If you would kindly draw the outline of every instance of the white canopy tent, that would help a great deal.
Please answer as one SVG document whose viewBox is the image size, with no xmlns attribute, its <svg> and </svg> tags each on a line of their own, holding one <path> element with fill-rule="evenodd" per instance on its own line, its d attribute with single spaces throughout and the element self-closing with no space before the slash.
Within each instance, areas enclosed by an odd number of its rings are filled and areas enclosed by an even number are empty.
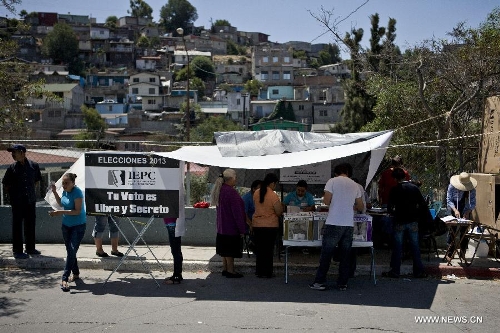
<svg viewBox="0 0 500 333">
<path fill-rule="evenodd" d="M 238 169 L 278 169 L 286 167 L 300 166 L 340 159 L 358 154 L 366 153 L 370 154 L 365 181 L 365 188 L 375 175 L 380 164 L 384 157 L 393 132 L 389 131 L 370 133 L 332 134 L 320 134 L 316 137 L 312 136 L 305 136 L 299 132 L 270 130 L 257 132 L 233 132 L 215 133 L 216 139 L 221 138 L 222 143 L 215 146 L 186 146 L 172 152 L 157 154 L 183 161 L 206 165 Z M 256 156 L 259 152 L 267 155 Z"/>
</svg>

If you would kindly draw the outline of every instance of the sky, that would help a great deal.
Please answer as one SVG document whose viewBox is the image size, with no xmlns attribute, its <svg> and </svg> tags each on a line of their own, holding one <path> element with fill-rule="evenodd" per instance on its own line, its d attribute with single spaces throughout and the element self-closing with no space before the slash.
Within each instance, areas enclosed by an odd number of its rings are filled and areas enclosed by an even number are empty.
<svg viewBox="0 0 500 333">
<path fill-rule="evenodd" d="M 261 32 L 269 35 L 269 40 L 273 42 L 302 41 L 314 43 L 335 43 L 333 36 L 311 14 L 318 16 L 322 13 L 322 8 L 333 12 L 332 21 L 343 21 L 337 25 L 342 36 L 353 28 L 363 28 L 365 32 L 362 42 L 363 47 L 369 44 L 370 15 L 378 12 L 380 19 L 380 26 L 386 26 L 389 18 L 396 18 L 396 44 L 403 50 L 431 38 L 447 38 L 446 33 L 450 31 L 460 22 L 465 22 L 467 26 L 476 28 L 496 6 L 500 7 L 500 0 L 347 0 L 220 0 L 188 0 L 197 10 L 198 18 L 195 22 L 195 26 L 204 26 L 208 29 L 213 21 L 223 18 L 240 31 Z M 126 17 L 130 6 L 130 0 L 22 0 L 21 4 L 16 7 L 19 11 L 23 9 L 27 11 L 69 13 L 79 15 L 88 15 L 103 23 L 108 16 Z M 169 2 L 167 0 L 145 0 L 153 9 L 153 21 L 158 21 L 161 7 Z M 4 8 L 0 7 L 0 16 L 14 17 Z"/>
</svg>

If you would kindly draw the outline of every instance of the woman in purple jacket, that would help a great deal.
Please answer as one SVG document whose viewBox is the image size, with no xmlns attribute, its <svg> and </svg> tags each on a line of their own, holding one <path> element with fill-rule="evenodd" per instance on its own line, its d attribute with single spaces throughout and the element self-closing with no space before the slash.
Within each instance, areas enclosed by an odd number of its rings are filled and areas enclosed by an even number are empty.
<svg viewBox="0 0 500 333">
<path fill-rule="evenodd" d="M 243 275 L 234 271 L 234 258 L 242 258 L 242 242 L 246 229 L 246 218 L 243 200 L 239 194 L 234 188 L 236 181 L 236 172 L 231 169 L 227 169 L 216 179 L 211 195 L 211 203 L 216 205 L 217 215 L 217 226 L 216 253 L 222 257 L 223 261 L 223 268 L 222 275 L 228 278 L 241 278 Z"/>
</svg>

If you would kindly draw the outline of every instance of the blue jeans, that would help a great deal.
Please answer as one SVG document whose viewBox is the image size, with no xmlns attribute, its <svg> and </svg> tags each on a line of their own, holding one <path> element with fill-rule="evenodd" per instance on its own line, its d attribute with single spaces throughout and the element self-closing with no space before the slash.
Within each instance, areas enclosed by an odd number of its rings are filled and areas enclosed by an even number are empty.
<svg viewBox="0 0 500 333">
<path fill-rule="evenodd" d="M 86 228 L 86 224 L 80 224 L 80 225 L 69 227 L 62 224 L 62 233 L 67 253 L 65 268 L 62 276 L 62 280 L 67 282 L 71 272 L 75 275 L 79 275 L 80 272 L 78 267 L 76 255 L 80 245 L 85 233 Z"/>
<path fill-rule="evenodd" d="M 393 240 L 394 240 L 390 266 L 392 272 L 398 275 L 400 274 L 400 269 L 402 257 L 402 253 L 404 234 L 407 233 L 409 240 L 410 244 L 410 248 L 413 259 L 413 274 L 416 275 L 423 273 L 423 266 L 420 253 L 419 242 L 418 222 L 412 222 L 405 224 L 395 224 L 394 229 Z"/>
<path fill-rule="evenodd" d="M 119 236 L 119 231 L 115 223 L 112 218 L 113 217 L 107 216 L 95 216 L 95 223 L 92 235 L 95 238 L 101 238 L 103 237 L 103 233 L 105 229 L 107 222 L 109 229 L 109 237 L 112 238 L 118 238 Z"/>
<path fill-rule="evenodd" d="M 176 225 L 166 225 L 167 231 L 168 231 L 169 241 L 172 256 L 173 256 L 174 265 L 174 269 L 173 276 L 177 276 L 182 277 L 182 269 L 183 257 L 181 249 L 181 237 L 175 237 L 175 231 Z"/>
<path fill-rule="evenodd" d="M 339 286 L 347 285 L 350 272 L 350 254 L 352 245 L 353 233 L 353 227 L 345 226 L 325 225 L 323 231 L 322 246 L 319 265 L 314 282 L 322 284 L 326 282 L 326 278 L 336 246 L 338 246 L 338 250 L 340 255 L 339 270 L 339 274 L 337 284 Z"/>
</svg>

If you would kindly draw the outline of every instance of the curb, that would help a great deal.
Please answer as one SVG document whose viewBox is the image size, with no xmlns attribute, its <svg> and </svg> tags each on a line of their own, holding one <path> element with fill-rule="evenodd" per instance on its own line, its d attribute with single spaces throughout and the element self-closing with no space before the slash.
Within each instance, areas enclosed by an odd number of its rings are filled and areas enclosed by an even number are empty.
<svg viewBox="0 0 500 333">
<path fill-rule="evenodd" d="M 444 264 L 425 266 L 426 272 L 431 276 L 443 278 L 467 278 L 490 279 L 500 279 L 500 268 L 476 267 L 449 266 Z M 45 269 L 62 270 L 65 260 L 61 258 L 45 257 L 33 257 L 26 259 L 16 259 L 13 257 L 0 257 L 0 268 L 12 268 L 33 270 L 40 269 Z M 173 260 L 159 260 L 161 267 L 159 266 L 157 261 L 152 259 L 146 259 L 142 261 L 136 258 L 126 258 L 117 271 L 126 272 L 148 273 L 144 265 L 152 271 L 160 271 L 163 269 L 168 272 L 173 270 Z M 90 258 L 78 258 L 79 268 L 89 270 L 104 270 L 111 271 L 115 269 L 119 263 L 121 259 L 111 257 L 106 259 Z M 217 273 L 221 272 L 222 268 L 222 261 L 192 260 L 185 260 L 183 262 L 183 270 L 190 272 L 200 272 L 198 271 Z M 309 274 L 314 275 L 317 268 L 317 264 L 297 264 L 289 263 L 288 268 L 289 274 Z M 241 261 L 236 264 L 238 271 L 247 274 L 253 273 L 255 268 L 255 263 L 252 261 Z M 370 265 L 358 265 L 357 270 L 358 276 L 370 276 Z M 275 273 L 284 274 L 285 268 L 284 262 L 274 262 L 274 267 Z M 412 265 L 401 265 L 401 275 L 411 275 L 412 271 Z M 380 276 L 383 270 L 389 268 L 384 265 L 375 265 L 375 275 Z M 336 274 L 338 267 L 338 263 L 334 262 L 330 269 L 331 273 Z"/>
</svg>

